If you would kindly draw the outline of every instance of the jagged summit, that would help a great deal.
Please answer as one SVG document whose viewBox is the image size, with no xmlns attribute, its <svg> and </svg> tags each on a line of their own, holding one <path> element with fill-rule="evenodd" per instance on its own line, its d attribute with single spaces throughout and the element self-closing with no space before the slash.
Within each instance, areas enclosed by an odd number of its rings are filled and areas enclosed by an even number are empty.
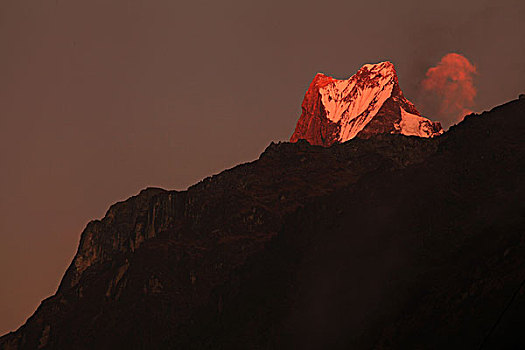
<svg viewBox="0 0 525 350">
<path fill-rule="evenodd" d="M 327 146 L 337 143 L 342 143 L 357 136 L 362 137 L 368 137 L 374 134 L 385 133 L 400 134 L 424 137 L 431 137 L 444 133 L 441 125 L 421 116 L 415 106 L 405 98 L 399 86 L 397 74 L 394 65 L 389 61 L 373 64 L 367 64 L 361 67 L 358 72 L 347 80 L 338 80 L 320 73 L 316 75 L 305 95 L 302 105 L 302 113 L 290 141 L 295 142 L 300 139 L 305 139 L 312 144 Z"/>
</svg>

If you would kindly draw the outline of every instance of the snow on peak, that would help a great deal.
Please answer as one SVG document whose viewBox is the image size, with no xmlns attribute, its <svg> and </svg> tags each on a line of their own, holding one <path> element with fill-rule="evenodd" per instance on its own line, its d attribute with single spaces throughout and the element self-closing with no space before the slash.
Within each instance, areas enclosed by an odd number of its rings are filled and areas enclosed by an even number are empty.
<svg viewBox="0 0 525 350">
<path fill-rule="evenodd" d="M 322 103 L 326 112 L 327 118 L 334 123 L 340 124 L 341 126 L 338 142 L 343 142 L 356 136 L 372 119 L 377 113 L 386 100 L 392 95 L 393 88 L 397 81 L 397 76 L 393 64 L 389 62 L 382 62 L 377 64 L 366 64 L 354 75 L 347 80 L 341 80 L 333 79 L 326 85 L 319 88 Z"/>
<path fill-rule="evenodd" d="M 362 66 L 358 72 L 364 69 L 365 69 L 371 72 L 382 72 L 384 73 L 389 72 L 393 72 L 395 75 L 395 70 L 394 66 L 391 62 L 387 61 L 386 61 L 375 64 L 366 64 Z"/>
<path fill-rule="evenodd" d="M 401 118 L 400 122 L 395 124 L 395 128 L 400 133 L 407 136 L 431 137 L 437 134 L 442 134 L 443 130 L 442 129 L 437 132 L 434 130 L 433 123 L 426 118 L 420 116 L 412 113 L 408 112 L 400 106 Z"/>
<path fill-rule="evenodd" d="M 431 121 L 421 116 L 413 104 L 405 98 L 399 86 L 397 74 L 394 65 L 390 62 L 386 61 L 375 64 L 366 64 L 361 67 L 356 74 L 347 79 L 335 79 L 320 73 L 316 75 L 305 95 L 302 105 L 302 113 L 295 130 L 290 139 L 293 143 L 300 139 L 305 139 L 312 144 L 329 146 L 335 143 L 341 143 L 356 137 L 369 137 L 374 134 L 385 133 L 412 135 L 422 137 L 432 137 L 442 133 L 442 129 L 439 123 Z"/>
</svg>

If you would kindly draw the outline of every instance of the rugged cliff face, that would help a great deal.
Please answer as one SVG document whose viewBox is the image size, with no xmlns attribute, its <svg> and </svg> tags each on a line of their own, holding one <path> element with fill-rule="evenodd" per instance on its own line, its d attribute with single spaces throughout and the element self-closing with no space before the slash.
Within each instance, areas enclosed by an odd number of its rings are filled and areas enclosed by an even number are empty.
<svg viewBox="0 0 525 350">
<path fill-rule="evenodd" d="M 316 75 L 305 95 L 302 105 L 302 113 L 290 141 L 295 142 L 300 139 L 304 139 L 314 145 L 330 146 L 335 143 L 341 143 L 349 140 L 357 136 L 366 137 L 383 133 L 425 137 L 433 137 L 443 133 L 441 125 L 421 116 L 413 104 L 405 98 L 400 88 L 396 71 L 392 63 L 388 62 L 365 65 L 354 75 L 347 80 L 337 80 L 320 73 Z"/>
<path fill-rule="evenodd" d="M 525 315 L 525 282 L 524 196 L 525 148 L 523 144 L 525 101 L 514 101 L 485 114 L 468 116 L 464 122 L 438 138 L 422 138 L 388 134 L 356 139 L 328 148 L 310 145 L 306 142 L 271 144 L 258 160 L 229 169 L 181 192 L 150 188 L 123 202 L 113 205 L 102 220 L 92 221 L 83 232 L 77 253 L 55 295 L 45 300 L 21 329 L 0 338 L 0 349 L 231 348 L 469 348 L 525 345 L 519 322 Z"/>
</svg>

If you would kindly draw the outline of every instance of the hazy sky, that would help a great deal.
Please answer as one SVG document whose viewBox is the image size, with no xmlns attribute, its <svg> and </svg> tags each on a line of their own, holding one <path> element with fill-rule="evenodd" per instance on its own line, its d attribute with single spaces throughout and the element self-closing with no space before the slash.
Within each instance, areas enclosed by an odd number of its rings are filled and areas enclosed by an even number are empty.
<svg viewBox="0 0 525 350">
<path fill-rule="evenodd" d="M 445 54 L 457 51 L 477 66 L 475 110 L 484 110 L 517 97 L 525 88 L 525 4 L 524 0 L 412 1 L 234 1 L 30 0 L 4 0 L 0 2 L 0 162 L 0 334 L 19 327 L 45 297 L 52 295 L 76 250 L 81 231 L 89 220 L 102 217 L 110 204 L 133 195 L 149 185 L 181 190 L 202 178 L 242 162 L 254 160 L 272 140 L 287 140 L 294 130 L 304 92 L 318 70 L 342 79 L 351 76 L 362 64 L 388 60 L 395 64 L 404 94 L 417 105 L 426 69 L 437 64 Z"/>
</svg>

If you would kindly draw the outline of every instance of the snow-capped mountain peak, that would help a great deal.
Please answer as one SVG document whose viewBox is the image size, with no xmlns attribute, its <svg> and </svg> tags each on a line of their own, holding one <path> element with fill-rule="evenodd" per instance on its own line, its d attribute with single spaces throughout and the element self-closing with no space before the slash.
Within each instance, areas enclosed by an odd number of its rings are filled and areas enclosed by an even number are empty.
<svg viewBox="0 0 525 350">
<path fill-rule="evenodd" d="M 379 133 L 396 133 L 424 137 L 431 137 L 441 134 L 443 131 L 440 125 L 422 117 L 413 104 L 404 97 L 398 83 L 398 79 L 394 66 L 391 62 L 383 62 L 376 64 L 367 64 L 361 67 L 357 73 L 348 79 L 344 80 L 335 79 L 320 73 L 316 75 L 305 96 L 302 107 L 303 111 L 291 140 L 293 143 L 299 139 L 305 139 L 314 144 L 329 146 L 334 143 L 344 142 L 357 136 L 364 137 Z"/>
</svg>

